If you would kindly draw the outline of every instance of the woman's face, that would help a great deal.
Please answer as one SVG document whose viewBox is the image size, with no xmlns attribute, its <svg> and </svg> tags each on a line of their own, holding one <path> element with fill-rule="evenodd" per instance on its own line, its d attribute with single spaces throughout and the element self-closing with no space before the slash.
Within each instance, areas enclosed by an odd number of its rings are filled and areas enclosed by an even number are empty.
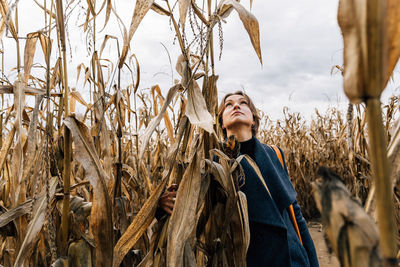
<svg viewBox="0 0 400 267">
<path fill-rule="evenodd" d="M 251 133 L 251 128 L 254 122 L 253 115 L 251 110 L 245 97 L 241 95 L 232 95 L 227 97 L 225 101 L 225 108 L 222 115 L 223 126 L 227 131 L 235 129 L 248 129 Z"/>
</svg>

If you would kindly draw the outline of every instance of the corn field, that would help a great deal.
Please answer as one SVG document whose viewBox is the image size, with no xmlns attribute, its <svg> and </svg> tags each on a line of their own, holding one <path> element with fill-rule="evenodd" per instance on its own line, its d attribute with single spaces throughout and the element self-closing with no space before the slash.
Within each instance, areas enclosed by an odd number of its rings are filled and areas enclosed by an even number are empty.
<svg viewBox="0 0 400 267">
<path fill-rule="evenodd" d="M 300 113 L 291 113 L 287 107 L 283 111 L 285 120 L 279 120 L 275 123 L 268 119 L 268 116 L 264 115 L 259 138 L 266 143 L 278 144 L 284 151 L 291 179 L 298 193 L 297 197 L 302 207 L 302 211 L 305 217 L 311 219 L 319 216 L 314 201 L 311 196 L 311 182 L 315 181 L 316 177 L 315 173 L 319 166 L 328 166 L 342 177 L 346 185 L 352 193 L 364 206 L 367 202 L 368 194 L 373 182 L 373 177 L 371 177 L 370 163 L 368 159 L 368 135 L 366 129 L 366 116 L 362 105 L 350 105 L 346 114 L 335 108 L 329 108 L 322 113 L 316 109 L 314 118 L 308 121 L 302 117 Z M 387 104 L 383 106 L 387 139 L 388 144 L 392 139 L 394 134 L 395 120 L 398 116 L 398 96 L 392 96 Z"/>
<path fill-rule="evenodd" d="M 236 161 L 227 154 L 216 130 L 215 118 L 218 104 L 217 74 L 214 69 L 215 40 L 222 34 L 221 23 L 233 11 L 237 12 L 258 58 L 262 64 L 258 24 L 257 20 L 244 5 L 232 0 L 215 1 L 165 1 L 137 0 L 130 27 L 125 28 L 110 0 L 101 1 L 89 0 L 85 2 L 53 0 L 35 1 L 43 12 L 43 28 L 24 36 L 19 36 L 18 7 L 23 2 L 0 0 L 0 38 L 14 38 L 16 49 L 0 50 L 3 60 L 5 53 L 14 53 L 16 57 L 13 80 L 3 74 L 0 85 L 1 100 L 0 129 L 0 265 L 5 266 L 51 266 L 113 266 L 241 266 L 245 261 L 249 237 L 247 209 L 243 195 L 233 183 L 238 174 Z M 284 119 L 273 122 L 264 113 L 258 137 L 263 142 L 280 146 L 284 152 L 290 175 L 305 217 L 315 219 L 318 215 L 311 193 L 311 183 L 320 164 L 331 167 L 344 178 L 352 194 L 368 205 L 368 196 L 373 183 L 369 163 L 365 113 L 362 105 L 350 105 L 347 115 L 336 109 L 317 111 L 313 119 L 307 121 L 300 114 L 284 109 Z M 156 12 L 161 16 L 166 16 L 173 29 L 171 39 L 176 38 L 182 55 L 174 61 L 180 77 L 164 96 L 156 81 L 149 91 L 140 87 L 140 64 L 130 46 L 132 37 L 147 12 Z M 74 12 L 74 5 L 84 8 L 86 16 L 80 29 L 93 38 L 91 60 L 78 65 L 78 77 L 84 83 L 82 88 L 70 87 L 69 69 L 77 67 L 68 65 L 66 55 L 69 41 L 65 32 L 66 19 Z M 154 217 L 161 194 L 172 183 L 180 184 L 172 216 L 156 221 Z M 387 141 L 391 142 L 400 100 L 394 97 L 384 106 Z M 111 19 L 117 20 L 124 33 L 120 38 L 100 31 Z M 104 51 L 111 42 L 117 42 L 119 59 L 112 63 Z M 105 37 L 100 49 L 95 46 L 96 34 Z M 121 79 L 122 72 L 129 72 L 131 79 Z M 220 163 L 213 162 L 214 155 L 220 158 Z"/>
</svg>

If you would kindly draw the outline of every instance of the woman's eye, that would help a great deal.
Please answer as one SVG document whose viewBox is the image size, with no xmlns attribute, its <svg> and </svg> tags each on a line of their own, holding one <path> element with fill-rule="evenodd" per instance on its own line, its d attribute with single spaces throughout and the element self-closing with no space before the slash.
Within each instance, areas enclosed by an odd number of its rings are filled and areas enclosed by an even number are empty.
<svg viewBox="0 0 400 267">
<path fill-rule="evenodd" d="M 226 102 L 225 107 L 232 106 L 232 104 L 231 103 L 227 103 Z"/>
<path fill-rule="evenodd" d="M 246 101 L 242 101 L 241 104 L 243 104 L 247 105 L 247 102 Z"/>
</svg>

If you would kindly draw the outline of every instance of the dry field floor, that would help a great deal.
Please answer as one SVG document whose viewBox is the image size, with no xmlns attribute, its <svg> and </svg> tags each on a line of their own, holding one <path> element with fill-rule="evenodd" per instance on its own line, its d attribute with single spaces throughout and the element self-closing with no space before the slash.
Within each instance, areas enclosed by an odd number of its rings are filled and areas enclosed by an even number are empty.
<svg viewBox="0 0 400 267">
<path fill-rule="evenodd" d="M 335 255 L 329 253 L 323 236 L 322 226 L 320 223 L 316 222 L 309 222 L 309 225 L 308 223 L 310 233 L 315 245 L 320 267 L 339 267 L 340 265 Z"/>
</svg>

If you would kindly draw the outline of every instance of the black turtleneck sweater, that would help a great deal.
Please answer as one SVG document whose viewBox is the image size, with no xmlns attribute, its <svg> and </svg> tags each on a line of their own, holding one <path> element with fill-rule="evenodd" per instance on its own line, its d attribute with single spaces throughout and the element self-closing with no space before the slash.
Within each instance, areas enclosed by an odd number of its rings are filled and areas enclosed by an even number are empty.
<svg viewBox="0 0 400 267">
<path fill-rule="evenodd" d="M 254 156 L 255 150 L 255 142 L 256 138 L 253 136 L 252 138 L 246 141 L 242 142 L 240 142 L 240 153 L 242 154 L 246 154 L 250 156 L 254 161 L 255 159 L 255 154 Z"/>
</svg>

